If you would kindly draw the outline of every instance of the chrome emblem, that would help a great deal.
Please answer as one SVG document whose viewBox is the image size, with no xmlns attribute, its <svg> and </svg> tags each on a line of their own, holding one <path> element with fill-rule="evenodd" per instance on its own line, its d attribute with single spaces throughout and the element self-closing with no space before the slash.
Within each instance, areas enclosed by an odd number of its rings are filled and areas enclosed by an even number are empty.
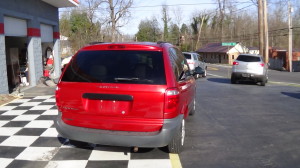
<svg viewBox="0 0 300 168">
<path fill-rule="evenodd" d="M 118 89 L 120 87 L 116 86 L 98 86 L 98 88 L 105 89 Z"/>
</svg>

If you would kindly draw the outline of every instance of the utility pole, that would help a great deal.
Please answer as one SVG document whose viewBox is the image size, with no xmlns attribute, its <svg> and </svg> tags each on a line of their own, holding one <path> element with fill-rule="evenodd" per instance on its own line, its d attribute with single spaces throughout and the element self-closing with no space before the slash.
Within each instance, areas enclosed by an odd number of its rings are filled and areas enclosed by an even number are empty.
<svg viewBox="0 0 300 168">
<path fill-rule="evenodd" d="M 293 30 L 292 25 L 292 21 L 291 14 L 293 11 L 293 9 L 289 0 L 288 5 L 288 21 L 289 37 L 288 35 L 289 39 L 288 37 L 289 41 L 288 39 L 289 43 L 288 51 L 289 67 L 289 72 L 292 72 L 293 71 L 292 66 L 292 44 L 293 40 L 292 42 L 293 36 L 292 28 Z"/>
<path fill-rule="evenodd" d="M 265 42 L 264 40 L 265 48 L 264 46 L 265 52 L 265 63 L 268 63 L 269 61 L 269 41 L 268 26 L 268 15 L 267 4 L 267 0 L 264 0 L 264 34 Z"/>
<path fill-rule="evenodd" d="M 263 3 L 262 1 L 264 0 L 258 0 L 258 19 L 259 25 L 258 23 L 259 28 L 258 26 L 259 34 L 259 53 L 260 55 L 264 55 L 264 49 L 263 51 L 264 45 L 264 39 L 263 35 L 264 29 L 263 22 L 264 24 L 263 19 Z"/>
</svg>

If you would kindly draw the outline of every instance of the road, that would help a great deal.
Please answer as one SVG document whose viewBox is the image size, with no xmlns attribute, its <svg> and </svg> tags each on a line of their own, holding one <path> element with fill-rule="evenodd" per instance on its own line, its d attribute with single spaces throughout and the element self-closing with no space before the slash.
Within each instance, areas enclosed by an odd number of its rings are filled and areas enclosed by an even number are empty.
<svg viewBox="0 0 300 168">
<path fill-rule="evenodd" d="M 300 86 L 300 72 L 292 72 L 292 73 L 285 71 L 283 71 L 269 70 L 269 81 L 275 83 L 279 83 L 277 82 L 283 83 L 281 82 L 293 84 L 299 84 Z M 208 66 L 209 74 L 214 76 L 221 77 L 230 78 L 231 72 L 231 66 L 226 65 L 222 65 L 208 64 Z"/>
<path fill-rule="evenodd" d="M 198 85 L 197 96 L 197 113 L 187 121 L 187 126 L 185 150 L 180 155 L 181 163 L 184 168 L 255 168 L 295 168 L 300 167 L 300 85 L 293 85 L 287 83 L 296 83 L 300 84 L 300 78 L 296 79 L 278 74 L 288 74 L 283 72 L 270 71 L 270 82 L 264 87 L 252 83 L 234 84 L 230 84 L 230 80 L 226 76 L 230 69 L 218 66 L 210 66 L 207 78 L 202 78 L 197 81 Z M 286 83 L 275 83 L 276 82 L 288 82 Z"/>
<path fill-rule="evenodd" d="M 252 83 L 232 84 L 227 76 L 230 72 L 230 68 L 221 66 L 209 65 L 207 78 L 201 78 L 197 80 L 197 110 L 195 115 L 187 119 L 186 126 L 186 138 L 184 151 L 179 155 L 170 155 L 160 148 L 141 149 L 136 153 L 130 148 L 104 146 L 84 143 L 70 144 L 68 140 L 59 136 L 53 125 L 53 120 L 58 113 L 55 104 L 55 100 L 53 95 L 46 96 L 26 97 L 14 101 L 4 106 L 0 106 L 0 167 L 28 167 L 32 168 L 49 167 L 74 167 L 78 168 L 93 167 L 112 167 L 121 168 L 149 167 L 176 168 L 181 166 L 185 168 L 296 168 L 300 166 L 300 83 L 296 73 L 290 73 L 270 71 L 270 82 L 264 87 Z M 279 74 L 287 74 L 283 76 Z"/>
</svg>

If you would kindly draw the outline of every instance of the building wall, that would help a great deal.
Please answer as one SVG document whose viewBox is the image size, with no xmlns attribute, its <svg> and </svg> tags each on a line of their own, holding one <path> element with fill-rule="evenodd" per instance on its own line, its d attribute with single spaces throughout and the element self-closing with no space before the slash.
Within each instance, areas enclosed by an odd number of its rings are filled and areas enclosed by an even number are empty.
<svg viewBox="0 0 300 168">
<path fill-rule="evenodd" d="M 229 53 L 229 57 L 226 53 L 199 53 L 204 56 L 203 57 L 207 63 L 213 63 L 228 64 L 232 64 L 237 57 L 240 53 Z"/>
<path fill-rule="evenodd" d="M 245 47 L 239 44 L 237 44 L 237 45 L 231 48 L 228 48 L 228 50 L 225 54 L 225 52 L 221 53 L 217 52 L 210 52 L 202 53 L 200 52 L 199 54 L 203 55 L 203 56 L 206 61 L 206 62 L 211 63 L 229 64 L 231 65 L 237 57 L 239 55 L 243 53 L 247 53 L 248 51 L 249 50 Z"/>
<path fill-rule="evenodd" d="M 234 52 L 236 53 L 229 53 L 229 60 L 228 64 L 232 65 L 233 63 L 240 54 L 239 52 Z"/>
<path fill-rule="evenodd" d="M 226 64 L 227 61 L 228 63 L 228 60 L 225 53 L 200 53 L 200 55 L 202 55 L 205 60 L 205 62 L 210 63 L 217 63 Z M 224 58 L 225 55 L 225 60 Z"/>
<path fill-rule="evenodd" d="M 28 45 L 28 59 L 30 59 L 29 68 L 29 77 L 31 86 L 35 86 L 43 75 L 43 71 L 42 56 L 43 55 L 41 39 L 41 24 L 53 26 L 53 37 L 55 40 L 59 39 L 59 13 L 57 8 L 46 3 L 41 0 L 0 0 L 0 93 L 8 93 L 8 83 L 7 79 L 6 58 L 5 48 L 6 48 L 5 42 L 4 17 L 11 17 L 26 20 L 27 22 L 27 34 L 26 41 Z M 60 60 L 60 52 L 56 50 L 56 55 Z"/>
<path fill-rule="evenodd" d="M 52 24 L 59 24 L 56 22 L 58 18 L 58 9 L 40 0 L 0 0 L 0 10 L 7 15 L 14 17 L 21 18 L 38 20 L 39 22 L 36 23 L 43 22 L 52 22 Z M 35 25 L 38 26 L 40 25 Z"/>
</svg>

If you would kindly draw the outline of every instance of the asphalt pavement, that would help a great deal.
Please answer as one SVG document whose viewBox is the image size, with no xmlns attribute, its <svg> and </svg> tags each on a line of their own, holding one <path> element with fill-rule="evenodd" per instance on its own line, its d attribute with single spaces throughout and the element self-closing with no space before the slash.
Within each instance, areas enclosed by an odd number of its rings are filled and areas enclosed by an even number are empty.
<svg viewBox="0 0 300 168">
<path fill-rule="evenodd" d="M 186 142 L 184 151 L 180 155 L 182 166 L 188 168 L 273 168 L 296 168 L 300 166 L 300 88 L 295 86 L 280 84 L 269 83 L 264 87 L 252 83 L 230 84 L 230 79 L 221 76 L 226 75 L 226 71 L 218 69 L 208 70 L 208 77 L 197 80 L 198 85 L 197 94 L 196 114 L 187 121 Z"/>
<path fill-rule="evenodd" d="M 269 81 L 272 82 L 277 83 L 281 83 L 298 84 L 300 85 L 300 72 L 293 72 L 281 71 L 273 70 L 269 69 Z M 230 78 L 231 74 L 231 67 L 233 66 L 221 64 L 207 64 L 210 75 L 217 77 L 221 77 Z"/>
</svg>

